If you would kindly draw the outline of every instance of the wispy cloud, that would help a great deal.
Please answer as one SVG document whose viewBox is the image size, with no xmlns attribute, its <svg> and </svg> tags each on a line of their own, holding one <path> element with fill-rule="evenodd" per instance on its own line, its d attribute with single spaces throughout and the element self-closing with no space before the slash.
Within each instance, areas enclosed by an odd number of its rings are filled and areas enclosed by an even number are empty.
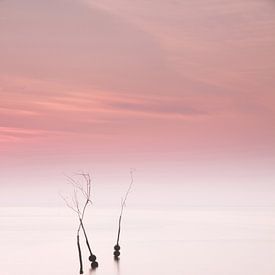
<svg viewBox="0 0 275 275">
<path fill-rule="evenodd" d="M 48 2 L 31 0 L 25 1 L 5 1 L 4 9 L 0 9 L 4 22 L 1 34 L 0 71 L 0 126 L 2 130 L 1 139 L 28 140 L 59 146 L 63 143 L 86 146 L 115 148 L 119 145 L 131 144 L 134 149 L 155 146 L 160 149 L 173 145 L 177 148 L 211 147 L 224 148 L 246 147 L 249 142 L 261 146 L 264 142 L 271 150 L 274 146 L 274 128 L 271 123 L 275 117 L 274 106 L 274 37 L 275 23 L 272 5 L 266 1 L 234 0 L 229 2 L 212 0 L 178 1 L 135 1 L 87 0 L 69 1 L 64 11 L 63 1 Z"/>
<path fill-rule="evenodd" d="M 65 85 L 57 85 L 48 81 L 41 81 L 30 79 L 26 79 L 18 81 L 10 79 L 10 83 L 6 80 L 5 85 L 2 84 L 0 111 L 1 117 L 0 126 L 22 127 L 38 129 L 50 131 L 64 131 L 84 133 L 95 133 L 95 129 L 102 131 L 104 127 L 107 128 L 121 122 L 128 123 L 139 118 L 146 118 L 151 121 L 165 118 L 167 120 L 201 120 L 216 119 L 220 116 L 222 117 L 240 114 L 250 111 L 248 106 L 251 106 L 252 111 L 261 112 L 266 109 L 265 102 L 262 103 L 262 107 L 258 104 L 258 111 L 254 105 L 258 97 L 246 99 L 245 94 L 233 95 L 221 93 L 207 93 L 205 96 L 187 93 L 180 96 L 143 95 L 131 95 L 119 92 L 94 90 L 81 87 L 71 87 L 69 88 Z"/>
<path fill-rule="evenodd" d="M 38 116 L 36 119 L 43 116 L 51 116 L 61 114 L 65 114 L 82 118 L 91 114 L 95 120 L 102 121 L 109 118 L 115 118 L 116 114 L 121 116 L 124 114 L 130 115 L 154 116 L 152 117 L 162 116 L 178 118 L 185 118 L 195 116 L 206 115 L 207 113 L 202 106 L 194 106 L 188 97 L 149 96 L 133 96 L 115 92 L 108 92 L 96 90 L 80 89 L 76 92 L 68 91 L 66 86 L 60 86 L 52 85 L 48 82 L 37 82 L 30 80 L 30 83 L 26 78 L 24 87 L 24 91 L 20 85 L 15 86 L 14 81 L 12 86 L 7 85 L 2 88 L 2 101 L 0 104 L 0 111 L 2 115 L 19 116 Z"/>
</svg>

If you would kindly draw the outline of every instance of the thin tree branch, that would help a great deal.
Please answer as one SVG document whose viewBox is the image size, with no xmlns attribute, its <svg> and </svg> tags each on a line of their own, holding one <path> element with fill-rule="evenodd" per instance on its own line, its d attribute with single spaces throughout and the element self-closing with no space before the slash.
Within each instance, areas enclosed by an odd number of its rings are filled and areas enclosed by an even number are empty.
<svg viewBox="0 0 275 275">
<path fill-rule="evenodd" d="M 89 242 L 88 238 L 83 222 L 85 215 L 86 210 L 88 205 L 92 204 L 91 197 L 91 176 L 87 173 L 78 173 L 77 175 L 82 177 L 85 180 L 81 182 L 73 178 L 67 176 L 68 183 L 72 185 L 73 189 L 73 195 L 72 193 L 71 201 L 67 198 L 61 195 L 62 198 L 65 202 L 67 206 L 71 209 L 77 214 L 79 221 L 79 225 L 77 231 L 77 242 L 79 254 L 80 267 L 81 265 L 80 272 L 82 267 L 82 257 L 80 245 L 79 240 L 79 234 L 81 229 L 82 229 L 90 255 L 89 259 L 92 263 L 92 267 L 94 268 L 98 266 L 98 264 L 96 261 L 96 256 L 92 252 Z M 80 193 L 84 199 L 84 203 L 81 207 L 79 195 Z"/>
<path fill-rule="evenodd" d="M 118 231 L 116 245 L 114 247 L 115 251 L 114 252 L 115 259 L 119 259 L 118 258 L 120 254 L 119 250 L 120 250 L 119 242 L 120 238 L 121 228 L 121 224 L 124 208 L 126 206 L 126 202 L 129 194 L 131 191 L 134 180 L 133 179 L 133 170 L 131 170 L 130 173 L 131 181 L 125 194 L 124 198 L 122 198 L 121 203 L 121 209 L 119 217 L 118 226 Z"/>
</svg>

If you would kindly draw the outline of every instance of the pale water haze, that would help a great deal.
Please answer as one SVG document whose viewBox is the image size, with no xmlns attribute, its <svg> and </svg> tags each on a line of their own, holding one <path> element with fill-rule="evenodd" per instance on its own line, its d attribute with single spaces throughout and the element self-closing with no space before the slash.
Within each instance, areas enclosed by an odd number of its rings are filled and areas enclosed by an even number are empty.
<svg viewBox="0 0 275 275">
<path fill-rule="evenodd" d="M 130 207 L 125 211 L 121 237 L 121 256 L 119 262 L 114 261 L 112 253 L 116 238 L 117 220 L 118 211 L 113 208 L 94 209 L 87 212 L 86 227 L 90 240 L 93 253 L 97 255 L 100 267 L 96 271 L 89 268 L 88 253 L 82 236 L 83 243 L 82 248 L 84 259 L 84 274 L 111 275 L 143 274 L 148 275 L 158 274 L 193 275 L 209 274 L 214 275 L 245 275 L 274 275 L 275 267 L 274 261 L 275 253 L 275 207 L 196 207 L 168 208 L 159 210 L 153 209 L 141 209 Z M 69 209 L 63 208 L 0 208 L 0 239 L 1 251 L 0 256 L 1 274 L 6 275 L 24 274 L 35 275 L 61 274 L 72 275 L 79 274 L 76 240 L 77 221 Z"/>
</svg>

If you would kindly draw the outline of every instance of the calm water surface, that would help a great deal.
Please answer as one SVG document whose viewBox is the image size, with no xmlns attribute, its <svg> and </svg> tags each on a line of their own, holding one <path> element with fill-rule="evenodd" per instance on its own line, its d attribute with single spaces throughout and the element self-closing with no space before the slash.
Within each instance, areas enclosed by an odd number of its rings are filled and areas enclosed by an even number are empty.
<svg viewBox="0 0 275 275">
<path fill-rule="evenodd" d="M 198 207 L 192 207 L 176 208 L 167 209 L 140 209 L 126 208 L 121 236 L 121 258 L 119 262 L 114 262 L 112 254 L 116 236 L 118 210 L 114 209 L 92 209 L 87 213 L 86 224 L 93 252 L 97 255 L 100 267 L 95 271 L 89 269 L 88 254 L 83 241 L 83 247 L 85 274 L 108 275 L 160 275 L 164 274 L 183 275 L 217 275 L 271 275 L 275 274 L 275 208 L 261 207 L 226 207 L 222 208 Z M 77 221 L 74 215 L 67 208 L 0 208 L 0 257 L 1 275 L 78 275 L 78 257 L 75 239 Z"/>
</svg>

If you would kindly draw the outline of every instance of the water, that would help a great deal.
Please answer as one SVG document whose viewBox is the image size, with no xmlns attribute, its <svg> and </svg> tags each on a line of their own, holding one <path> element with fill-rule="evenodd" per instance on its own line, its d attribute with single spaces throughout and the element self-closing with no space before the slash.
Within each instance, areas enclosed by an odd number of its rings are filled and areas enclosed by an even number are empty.
<svg viewBox="0 0 275 275">
<path fill-rule="evenodd" d="M 118 209 L 104 208 L 98 209 L 94 207 L 87 212 L 86 225 L 93 252 L 97 255 L 100 267 L 95 271 L 89 269 L 88 252 L 83 241 L 82 248 L 85 274 L 108 275 L 162 275 L 166 274 L 181 275 L 221 274 L 226 275 L 270 275 L 275 273 L 275 207 L 174 207 L 163 209 L 139 209 L 127 207 L 123 219 L 121 238 L 121 257 L 119 262 L 115 262 L 112 255 L 116 238 Z M 70 275 L 77 275 L 79 270 L 76 237 L 77 219 L 69 209 L 63 208 L 9 208 L 1 207 L 0 212 L 0 259 L 1 275 L 49 275 L 65 274 Z"/>
</svg>

